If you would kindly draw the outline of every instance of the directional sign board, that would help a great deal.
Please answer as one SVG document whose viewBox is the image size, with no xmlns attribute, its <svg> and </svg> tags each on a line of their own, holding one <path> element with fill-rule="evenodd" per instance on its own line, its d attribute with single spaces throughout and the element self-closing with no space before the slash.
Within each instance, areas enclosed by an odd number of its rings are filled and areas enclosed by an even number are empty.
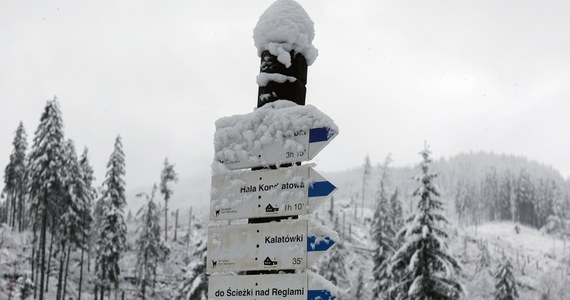
<svg viewBox="0 0 570 300">
<path fill-rule="evenodd" d="M 295 300 L 331 300 L 335 299 L 336 290 L 333 286 L 320 276 L 311 272 L 295 274 L 256 275 L 236 276 L 211 276 L 209 280 L 208 293 L 208 299 L 213 300 L 235 299 L 252 300 L 284 299 Z"/>
<path fill-rule="evenodd" d="M 225 226 L 210 226 L 208 230 L 208 260 L 207 269 L 208 273 L 216 272 L 262 270 L 297 269 L 304 269 L 310 267 L 319 259 L 338 241 L 338 236 L 334 231 L 324 228 L 317 224 L 306 220 L 295 220 L 276 223 L 248 224 Z"/>
<path fill-rule="evenodd" d="M 251 113 L 223 118 L 219 119 L 216 123 L 216 131 L 214 136 L 215 160 L 222 163 L 231 170 L 278 165 L 312 160 L 338 133 L 338 128 L 332 120 L 313 106 L 298 106 L 289 101 L 283 100 L 267 104 Z"/>
<path fill-rule="evenodd" d="M 227 174 L 212 177 L 211 203 L 211 220 L 219 220 L 300 215 L 309 214 L 316 210 L 337 188 L 309 166 L 302 166 L 283 169 L 240 172 L 231 172 Z"/>
<path fill-rule="evenodd" d="M 312 128 L 308 130 L 300 130 L 294 131 L 288 134 L 284 134 L 276 140 L 291 140 L 295 146 L 292 150 L 284 147 L 282 142 L 277 142 L 269 144 L 262 144 L 260 149 L 253 151 L 250 156 L 244 159 L 237 159 L 233 161 L 224 160 L 220 160 L 226 167 L 232 170 L 282 164 L 307 161 L 312 160 L 337 134 L 337 132 L 327 127 L 322 127 L 318 128 Z"/>
</svg>

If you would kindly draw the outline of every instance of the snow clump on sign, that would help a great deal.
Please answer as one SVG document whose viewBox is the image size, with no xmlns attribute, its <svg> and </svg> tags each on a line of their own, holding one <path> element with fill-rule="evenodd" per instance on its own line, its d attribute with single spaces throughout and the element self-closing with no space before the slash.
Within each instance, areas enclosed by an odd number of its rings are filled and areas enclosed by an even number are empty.
<svg viewBox="0 0 570 300">
<path fill-rule="evenodd" d="M 258 51 L 258 55 L 267 50 L 273 55 L 277 56 L 278 60 L 288 68 L 291 64 L 290 50 L 292 50 L 303 55 L 310 66 L 313 63 L 318 55 L 318 51 L 312 44 L 315 35 L 313 22 L 301 5 L 292 0 L 277 0 L 261 15 L 254 30 L 254 43 Z"/>
<path fill-rule="evenodd" d="M 279 100 L 265 105 L 251 113 L 220 118 L 216 122 L 216 131 L 214 137 L 214 143 L 215 153 L 214 160 L 222 162 L 249 161 L 262 165 L 266 162 L 260 161 L 258 154 L 264 145 L 281 145 L 284 149 L 303 150 L 301 146 L 294 139 L 294 133 L 300 131 L 308 132 L 311 128 L 329 127 L 332 132 L 338 132 L 338 127 L 332 119 L 311 105 L 301 106 L 287 100 Z M 224 174 L 224 170 L 217 164 L 212 164 L 213 174 Z"/>
</svg>

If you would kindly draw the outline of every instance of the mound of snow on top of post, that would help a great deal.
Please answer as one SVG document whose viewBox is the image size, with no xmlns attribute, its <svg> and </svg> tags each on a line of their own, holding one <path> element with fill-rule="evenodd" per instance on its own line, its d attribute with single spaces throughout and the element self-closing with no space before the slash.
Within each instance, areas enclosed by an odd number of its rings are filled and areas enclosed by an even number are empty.
<svg viewBox="0 0 570 300">
<path fill-rule="evenodd" d="M 288 100 L 278 100 L 256 109 L 251 113 L 220 118 L 216 122 L 216 131 L 214 137 L 215 161 L 244 161 L 258 159 L 253 153 L 259 152 L 263 145 L 279 143 L 285 148 L 296 148 L 296 143 L 292 137 L 294 132 L 301 130 L 307 131 L 313 128 L 327 127 L 338 133 L 338 127 L 332 119 L 311 105 L 300 106 Z M 228 170 L 216 162 L 212 167 L 213 175 L 224 174 Z"/>
<path fill-rule="evenodd" d="M 258 56 L 267 49 L 273 55 L 277 56 L 279 61 L 287 67 L 291 66 L 291 58 L 289 52 L 292 50 L 303 55 L 310 66 L 313 63 L 318 55 L 318 51 L 312 44 L 315 35 L 313 22 L 301 5 L 292 0 L 277 0 L 261 15 L 254 30 L 254 43 L 258 50 Z"/>
</svg>

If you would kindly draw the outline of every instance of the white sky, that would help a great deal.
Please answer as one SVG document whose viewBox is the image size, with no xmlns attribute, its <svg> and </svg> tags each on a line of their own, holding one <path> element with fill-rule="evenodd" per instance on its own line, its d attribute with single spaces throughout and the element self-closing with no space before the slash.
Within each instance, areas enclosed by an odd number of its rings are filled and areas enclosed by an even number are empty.
<svg viewBox="0 0 570 300">
<path fill-rule="evenodd" d="M 314 105 L 336 120 L 342 132 L 317 158 L 318 169 L 325 171 L 341 170 L 361 165 L 367 153 L 375 164 L 391 151 L 396 165 L 415 164 L 425 139 L 431 144 L 434 155 L 447 157 L 463 151 L 482 150 L 521 155 L 554 166 L 565 176 L 570 176 L 570 1 L 503 1 L 487 0 L 449 1 L 305 0 L 300 2 L 315 22 L 316 37 L 314 43 L 320 53 L 314 65 L 309 68 L 307 103 Z M 257 89 L 255 78 L 259 71 L 259 61 L 251 36 L 259 16 L 273 1 L 250 0 L 182 1 L 40 1 L 2 0 L 0 4 L 0 169 L 7 164 L 14 132 L 19 121 L 23 121 L 31 141 L 46 100 L 58 95 L 67 137 L 74 140 L 78 149 L 88 146 L 99 183 L 102 179 L 116 134 L 122 134 L 126 154 L 128 190 L 150 187 L 158 179 L 165 155 L 175 164 L 181 178 L 176 206 L 187 206 L 191 203 L 208 204 L 210 165 L 213 155 L 214 122 L 219 117 L 250 112 L 256 105 Z"/>
</svg>

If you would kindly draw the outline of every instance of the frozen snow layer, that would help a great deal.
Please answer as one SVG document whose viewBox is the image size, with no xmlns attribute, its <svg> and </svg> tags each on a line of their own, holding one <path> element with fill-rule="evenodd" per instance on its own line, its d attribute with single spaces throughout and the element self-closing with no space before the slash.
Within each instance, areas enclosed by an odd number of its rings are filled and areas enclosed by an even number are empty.
<svg viewBox="0 0 570 300">
<path fill-rule="evenodd" d="M 312 44 L 314 37 L 314 24 L 302 6 L 295 1 L 291 0 L 277 0 L 261 15 L 254 30 L 254 43 L 258 51 L 258 55 L 267 50 L 273 55 L 277 56 L 279 61 L 287 67 L 291 65 L 290 51 L 292 50 L 303 55 L 310 66 L 313 63 L 318 55 L 318 51 Z"/>
<path fill-rule="evenodd" d="M 271 81 L 279 83 L 290 82 L 294 82 L 297 80 L 295 77 L 287 76 L 282 74 L 274 73 L 267 73 L 261 72 L 257 77 L 257 82 L 258 86 L 262 87 L 267 85 L 269 81 Z"/>
<path fill-rule="evenodd" d="M 287 100 L 280 100 L 269 103 L 249 114 L 226 117 L 216 120 L 216 131 L 214 137 L 215 161 L 223 162 L 229 169 L 244 168 L 310 160 L 315 155 L 338 133 L 338 128 L 332 119 L 311 105 L 301 106 Z M 314 129 L 320 129 L 322 139 L 316 141 L 310 141 Z M 213 173 L 224 173 L 224 169 L 213 164 Z"/>
</svg>

